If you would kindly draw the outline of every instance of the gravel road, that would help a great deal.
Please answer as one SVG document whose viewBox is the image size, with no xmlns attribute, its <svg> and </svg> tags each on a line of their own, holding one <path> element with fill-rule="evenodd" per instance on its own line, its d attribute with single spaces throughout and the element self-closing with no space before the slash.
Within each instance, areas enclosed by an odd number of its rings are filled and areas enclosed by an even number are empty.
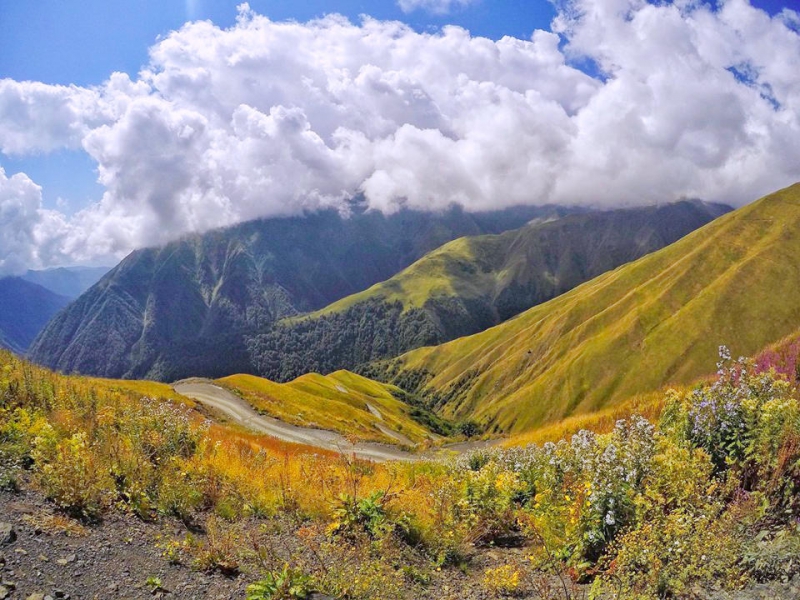
<svg viewBox="0 0 800 600">
<path fill-rule="evenodd" d="M 207 380 L 192 379 L 178 382 L 172 385 L 174 390 L 181 394 L 219 411 L 235 422 L 253 430 L 282 440 L 339 452 L 353 453 L 360 458 L 381 462 L 391 460 L 418 460 L 419 456 L 388 445 L 364 442 L 352 444 L 343 436 L 334 432 L 291 425 L 276 419 L 258 414 L 248 403 L 229 391 Z"/>
</svg>

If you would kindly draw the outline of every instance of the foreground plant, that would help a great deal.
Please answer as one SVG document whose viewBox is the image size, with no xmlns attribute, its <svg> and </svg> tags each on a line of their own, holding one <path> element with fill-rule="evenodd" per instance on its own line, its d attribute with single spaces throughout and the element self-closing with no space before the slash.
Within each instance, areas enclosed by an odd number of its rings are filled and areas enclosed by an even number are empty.
<svg viewBox="0 0 800 600">
<path fill-rule="evenodd" d="M 290 568 L 287 563 L 281 571 L 268 572 L 263 579 L 248 586 L 246 592 L 246 600 L 301 600 L 307 598 L 309 594 L 310 578 L 300 571 Z"/>
<path fill-rule="evenodd" d="M 212 425 L 173 402 L 104 388 L 85 380 L 59 376 L 0 353 L 4 375 L 0 384 L 0 471 L 38 487 L 61 511 L 86 520 L 114 509 L 129 511 L 146 520 L 172 514 L 195 528 L 205 522 L 206 535 L 164 545 L 165 558 L 206 570 L 260 572 L 260 597 L 285 597 L 311 585 L 334 596 L 356 599 L 410 597 L 458 564 L 467 573 L 485 548 L 516 544 L 525 559 L 501 571 L 499 563 L 473 571 L 475 585 L 496 586 L 491 593 L 575 598 L 590 583 L 594 593 L 635 598 L 681 597 L 694 587 L 715 581 L 733 589 L 753 580 L 785 579 L 800 571 L 800 409 L 795 381 L 741 359 L 733 362 L 724 350 L 716 381 L 687 392 L 669 392 L 658 422 L 634 416 L 620 421 L 606 434 L 582 431 L 557 443 L 477 451 L 452 461 L 378 465 L 286 446 Z M 267 550 L 268 539 L 251 540 L 250 529 L 282 522 L 296 535 L 295 546 L 279 554 Z"/>
</svg>

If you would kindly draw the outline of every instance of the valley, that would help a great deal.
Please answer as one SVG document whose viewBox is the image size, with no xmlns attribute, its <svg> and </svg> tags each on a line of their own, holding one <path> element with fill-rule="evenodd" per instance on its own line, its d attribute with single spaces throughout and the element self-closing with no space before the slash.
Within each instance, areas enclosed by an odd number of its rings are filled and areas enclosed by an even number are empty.
<svg viewBox="0 0 800 600">
<path fill-rule="evenodd" d="M 533 221 L 524 227 L 499 234 L 459 238 L 431 252 L 392 277 L 361 292 L 343 298 L 318 311 L 281 320 L 262 332 L 256 332 L 247 339 L 253 371 L 275 380 L 286 381 L 311 370 L 326 373 L 341 369 L 358 369 L 373 361 L 390 358 L 421 346 L 432 346 L 487 329 L 597 276 L 669 244 L 728 211 L 730 207 L 685 201 L 657 207 L 594 212 Z"/>
<path fill-rule="evenodd" d="M 385 280 L 308 315 L 295 313 L 268 325 L 288 331 L 277 355 L 283 376 L 320 364 L 291 348 L 331 352 L 335 366 L 343 343 L 355 349 L 367 338 L 374 349 L 349 369 L 322 369 L 275 381 L 245 372 L 226 372 L 238 359 L 224 344 L 215 349 L 217 378 L 189 377 L 169 382 L 62 374 L 0 351 L 0 498 L 21 498 L 49 523 L 47 532 L 32 530 L 24 511 L 0 509 L 15 532 L 11 547 L 27 552 L 34 540 L 50 555 L 74 548 L 100 569 L 92 581 L 118 587 L 145 568 L 157 573 L 133 588 L 133 597 L 190 593 L 198 582 L 250 599 L 284 581 L 311 598 L 440 598 L 533 597 L 548 589 L 564 600 L 590 594 L 609 599 L 622 588 L 637 598 L 656 598 L 665 584 L 679 598 L 689 587 L 700 597 L 718 600 L 710 580 L 732 589 L 745 586 L 743 598 L 795 593 L 800 539 L 792 523 L 798 508 L 800 405 L 797 385 L 800 264 L 796 247 L 800 202 L 800 183 L 734 211 L 693 202 L 646 211 L 589 213 L 545 219 L 503 233 L 456 239 L 429 252 Z M 463 313 L 493 315 L 476 333 L 393 356 L 375 334 L 455 335 L 440 308 L 453 301 Z M 74 530 L 94 540 L 110 540 L 120 517 L 150 541 L 122 550 L 132 567 L 120 574 L 84 543 L 64 543 Z M 54 319 L 60 329 L 103 297 L 132 298 L 126 273 L 142 268 L 138 257 L 119 266 Z M 521 290 L 522 281 L 545 295 L 541 302 L 523 294 L 507 319 L 501 317 L 503 290 Z M 2 563 L 23 571 L 14 588 L 33 593 L 44 584 L 25 575 L 31 562 L 20 552 Z M 686 218 L 687 235 L 653 226 L 675 222 L 676 211 Z M 104 351 L 122 352 L 113 327 L 105 326 Z M 175 303 L 168 315 L 184 314 L 189 296 L 162 295 Z M 163 273 L 165 289 L 180 287 L 180 269 Z M 566 237 L 578 245 L 563 254 L 549 252 Z M 657 574 L 671 573 L 666 581 L 641 577 L 643 567 Z M 627 238 L 616 233 L 636 213 Z M 661 550 L 685 543 L 685 555 Z M 644 552 L 654 552 L 655 563 L 642 566 Z"/>
<path fill-rule="evenodd" d="M 108 268 L 63 268 L 35 271 L 30 270 L 18 277 L 0 277 L 0 348 L 8 349 L 24 355 L 36 337 L 55 314 L 94 284 L 108 270 Z"/>
<path fill-rule="evenodd" d="M 70 299 L 17 277 L 0 278 L 0 347 L 24 354 L 37 335 L 57 312 L 69 304 Z"/>
<path fill-rule="evenodd" d="M 0 600 L 800 600 L 800 14 L 797 0 L 394 0 L 129 2 L 4 2 L 0 10 Z"/>
<path fill-rule="evenodd" d="M 554 207 L 518 207 L 470 215 L 456 206 L 433 215 L 407 209 L 388 216 L 376 211 L 364 212 L 354 203 L 349 218 L 329 209 L 302 216 L 251 221 L 234 227 L 191 236 L 164 246 L 134 251 L 46 326 L 29 349 L 32 360 L 60 370 L 113 378 L 174 380 L 197 376 L 214 378 L 252 370 L 246 336 L 271 326 L 277 320 L 322 307 L 335 300 L 383 280 L 445 242 L 461 236 L 503 231 L 520 226 L 534 218 L 561 214 L 565 210 Z"/>
</svg>

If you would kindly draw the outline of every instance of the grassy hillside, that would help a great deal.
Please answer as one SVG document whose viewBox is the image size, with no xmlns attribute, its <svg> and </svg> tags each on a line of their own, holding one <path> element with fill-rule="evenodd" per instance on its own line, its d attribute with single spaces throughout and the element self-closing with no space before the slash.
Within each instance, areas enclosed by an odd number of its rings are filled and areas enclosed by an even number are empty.
<svg viewBox="0 0 800 600">
<path fill-rule="evenodd" d="M 400 302 L 405 309 L 428 307 L 439 298 L 450 297 L 462 301 L 480 301 L 499 320 L 503 320 L 531 306 L 556 296 L 595 276 L 669 244 L 728 211 L 729 207 L 682 200 L 675 204 L 567 216 L 560 219 L 537 221 L 519 229 L 496 235 L 487 235 L 457 239 L 432 252 L 388 280 L 338 301 L 310 316 L 323 315 L 342 311 L 360 302 L 378 299 L 386 303 Z"/>
<path fill-rule="evenodd" d="M 339 371 L 326 376 L 315 373 L 304 375 L 288 383 L 281 384 L 251 375 L 235 375 L 216 380 L 219 384 L 238 394 L 260 411 L 289 423 L 304 426 L 316 427 L 354 436 L 360 439 L 393 443 L 417 443 L 435 438 L 426 427 L 413 419 L 414 408 L 399 399 L 404 393 L 394 386 L 379 383 L 347 371 Z"/>
<path fill-rule="evenodd" d="M 346 297 L 310 315 L 285 319 L 251 337 L 248 346 L 256 371 L 270 379 L 285 381 L 309 371 L 326 373 L 343 368 L 352 369 L 371 360 L 391 357 L 421 346 L 434 345 L 486 329 L 620 265 L 668 245 L 727 211 L 728 207 L 685 200 L 667 205 L 569 215 L 556 219 L 535 221 L 521 228 L 501 234 L 463 237 L 436 249 L 396 275 L 364 291 Z"/>
<path fill-rule="evenodd" d="M 458 418 L 474 417 L 496 430 L 522 432 L 576 413 L 595 411 L 670 384 L 685 384 L 712 370 L 718 344 L 727 344 L 735 354 L 752 354 L 796 329 L 800 315 L 800 184 L 796 184 L 722 217 L 666 248 L 604 275 L 488 331 L 436 347 L 415 350 L 376 370 L 405 388 L 425 389 L 442 415 Z"/>
<path fill-rule="evenodd" d="M 81 378 L 95 388 L 104 392 L 126 396 L 141 397 L 147 397 L 162 400 L 170 401 L 184 405 L 190 408 L 195 408 L 198 404 L 193 400 L 177 392 L 168 384 L 159 382 L 143 380 L 120 380 L 85 377 Z"/>
</svg>

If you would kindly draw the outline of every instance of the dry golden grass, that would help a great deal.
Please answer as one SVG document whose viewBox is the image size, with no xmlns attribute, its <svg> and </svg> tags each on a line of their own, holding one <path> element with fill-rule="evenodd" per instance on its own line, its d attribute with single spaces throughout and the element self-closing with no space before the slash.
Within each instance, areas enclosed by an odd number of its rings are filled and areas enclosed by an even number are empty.
<svg viewBox="0 0 800 600">
<path fill-rule="evenodd" d="M 80 522 L 67 516 L 44 511 L 40 511 L 34 514 L 27 514 L 22 517 L 23 521 L 32 527 L 49 535 L 63 534 L 69 537 L 84 537 L 89 535 L 89 530 Z"/>
</svg>

